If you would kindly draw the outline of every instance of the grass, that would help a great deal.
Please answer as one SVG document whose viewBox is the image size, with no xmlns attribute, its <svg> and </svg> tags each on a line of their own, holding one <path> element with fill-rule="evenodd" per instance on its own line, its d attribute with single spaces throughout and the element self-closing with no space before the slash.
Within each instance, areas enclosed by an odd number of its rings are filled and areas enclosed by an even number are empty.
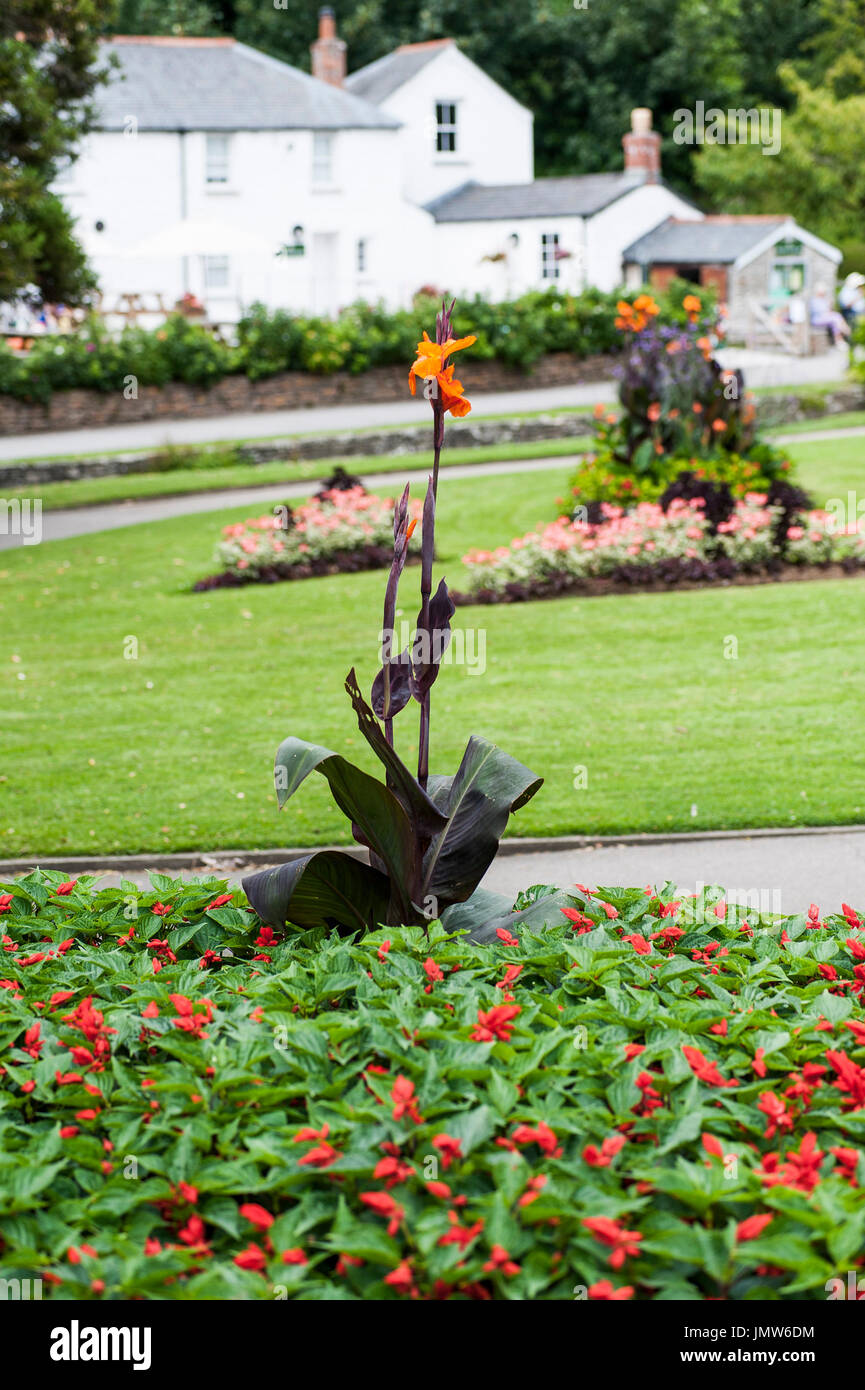
<svg viewBox="0 0 865 1390">
<path fill-rule="evenodd" d="M 295 461 L 280 460 L 259 465 L 239 464 L 218 468 L 173 470 L 155 473 L 102 477 L 44 484 L 38 489 L 44 511 L 103 504 L 134 499 L 147 499 L 302 481 L 314 482 L 326 477 L 338 463 L 354 474 L 385 473 L 403 473 L 410 469 L 424 469 L 432 466 L 432 451 L 423 451 L 416 454 L 380 457 L 372 456 Z M 590 438 L 584 437 L 448 450 L 443 454 L 442 466 L 553 457 L 570 457 L 589 448 Z M 3 491 L 4 500 L 32 498 L 35 485 L 30 484 Z"/>
<path fill-rule="evenodd" d="M 865 498 L 865 436 L 797 443 L 790 451 L 795 465 L 797 482 L 809 491 L 816 505 L 824 507 L 831 498 L 842 498 L 846 503 L 848 491 L 853 491 L 861 498 Z"/>
<path fill-rule="evenodd" d="M 324 743 L 371 766 L 341 685 L 352 664 L 367 690 L 375 672 L 384 576 L 377 573 L 199 594 L 188 592 L 192 581 L 209 571 L 217 527 L 245 514 L 236 508 L 4 553 L 0 558 L 0 622 L 6 638 L 0 669 L 0 744 L 3 748 L 0 853 L 10 856 L 319 844 L 348 838 L 318 779 L 313 777 L 278 817 L 269 773 L 276 744 L 289 732 Z M 511 824 L 516 834 L 604 833 L 857 822 L 865 819 L 865 650 L 859 641 L 864 581 L 855 579 L 458 610 L 456 627 L 482 629 L 487 649 L 484 675 L 456 665 L 445 666 L 433 696 L 433 769 L 453 771 L 471 732 L 492 738 L 547 779 L 541 791 Z M 466 581 L 459 558 L 471 546 L 501 545 L 551 513 L 569 469 L 549 473 L 443 480 L 439 511 L 439 573 L 457 588 Z M 865 479 L 865 440 L 799 447 L 804 482 L 832 496 Z M 397 721 L 400 748 L 410 761 L 418 727 L 412 708 Z M 417 571 L 403 576 L 401 617 L 411 621 L 417 612 Z M 738 659 L 723 657 L 730 636 L 737 638 Z"/>
<path fill-rule="evenodd" d="M 823 417 L 814 417 L 775 426 L 764 432 L 771 436 L 807 434 L 812 432 L 865 426 L 865 411 L 850 411 Z"/>
</svg>

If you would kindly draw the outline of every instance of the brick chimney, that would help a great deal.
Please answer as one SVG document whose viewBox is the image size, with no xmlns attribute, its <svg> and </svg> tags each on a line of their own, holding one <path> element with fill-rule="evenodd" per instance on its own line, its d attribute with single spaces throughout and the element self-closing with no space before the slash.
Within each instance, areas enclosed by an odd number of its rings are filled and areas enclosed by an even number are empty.
<svg viewBox="0 0 865 1390">
<path fill-rule="evenodd" d="M 311 45 L 312 71 L 313 76 L 332 85 L 339 87 L 343 85 L 346 74 L 346 43 L 337 37 L 335 13 L 331 7 L 324 7 L 319 10 L 319 28 L 317 40 Z"/>
<path fill-rule="evenodd" d="M 631 175 L 645 183 L 659 183 L 661 172 L 661 135 L 652 129 L 652 111 L 648 108 L 634 108 L 631 113 L 631 130 L 622 137 L 625 173 Z"/>
</svg>

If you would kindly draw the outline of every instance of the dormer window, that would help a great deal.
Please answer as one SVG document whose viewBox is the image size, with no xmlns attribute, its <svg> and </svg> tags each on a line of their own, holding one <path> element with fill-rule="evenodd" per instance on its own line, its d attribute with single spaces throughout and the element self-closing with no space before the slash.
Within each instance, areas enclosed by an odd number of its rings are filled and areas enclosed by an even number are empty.
<svg viewBox="0 0 865 1390">
<path fill-rule="evenodd" d="M 436 102 L 436 152 L 441 153 L 457 153 L 457 104 L 453 102 Z"/>
</svg>

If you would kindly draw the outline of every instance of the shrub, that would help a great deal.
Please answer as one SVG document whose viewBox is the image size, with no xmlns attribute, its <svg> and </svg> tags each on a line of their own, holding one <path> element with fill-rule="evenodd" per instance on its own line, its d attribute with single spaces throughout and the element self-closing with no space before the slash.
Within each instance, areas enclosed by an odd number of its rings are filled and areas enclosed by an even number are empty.
<svg viewBox="0 0 865 1390">
<path fill-rule="evenodd" d="M 619 300 L 615 324 L 625 337 L 624 357 L 618 370 L 621 410 L 617 413 L 600 404 L 596 409 L 595 450 L 581 460 L 571 486 L 578 506 L 597 500 L 621 503 L 657 500 L 686 468 L 730 488 L 737 495 L 767 488 L 791 468 L 783 452 L 755 441 L 753 400 L 745 390 L 741 373 L 722 369 L 713 356 L 714 315 L 693 292 L 682 297 L 677 317 L 669 312 L 662 318 L 660 304 L 645 292 L 632 301 Z"/>
<path fill-rule="evenodd" d="M 435 310 L 429 294 L 419 294 L 411 311 L 393 310 L 359 301 L 344 308 L 336 319 L 300 315 L 254 303 L 237 325 L 237 348 L 227 347 L 200 325 L 173 314 L 159 330 L 128 328 L 117 338 L 111 338 L 100 321 L 94 320 L 75 336 L 37 340 L 28 355 L 18 357 L 0 343 L 0 394 L 46 403 L 54 391 L 83 387 L 106 391 L 122 390 L 126 378 L 133 374 L 141 385 L 163 385 L 174 380 L 207 387 L 230 373 L 245 373 L 252 381 L 291 369 L 326 375 L 344 369 L 356 374 L 377 366 L 402 365 L 413 350 L 418 316 L 431 317 Z M 477 333 L 476 355 L 528 370 L 546 352 L 565 351 L 580 357 L 618 352 L 622 342 L 615 328 L 616 296 L 591 289 L 575 296 L 555 289 L 530 292 L 513 301 L 493 304 L 477 296 L 454 316 L 457 333 Z M 682 312 L 668 297 L 661 298 L 662 311 L 673 323 Z"/>
<path fill-rule="evenodd" d="M 559 499 L 559 507 L 563 514 L 572 515 L 576 507 L 593 502 L 607 502 L 617 505 L 634 505 L 642 501 L 652 501 L 678 496 L 687 483 L 679 480 L 693 476 L 700 483 L 727 490 L 737 499 L 752 491 L 766 491 L 787 477 L 792 467 L 789 458 L 781 452 L 762 446 L 755 446 L 745 457 L 731 452 L 709 460 L 685 456 L 662 456 L 657 458 L 650 473 L 639 475 L 609 453 L 590 453 L 581 458 L 570 480 L 570 495 Z"/>
<path fill-rule="evenodd" d="M 7 951 L 0 1010 L 4 1057 L 0 1272 L 6 1279 L 42 1277 L 45 1299 L 538 1299 L 825 1300 L 827 1282 L 857 1263 L 865 1240 L 865 1039 L 861 918 L 852 909 L 775 919 L 725 903 L 717 888 L 677 902 L 669 889 L 573 890 L 565 911 L 541 889 L 525 895 L 541 913 L 536 929 L 480 947 L 442 932 L 398 927 L 358 937 L 270 932 L 215 878 L 184 883 L 154 874 L 151 889 L 106 888 L 39 870 L 1 888 Z"/>
</svg>

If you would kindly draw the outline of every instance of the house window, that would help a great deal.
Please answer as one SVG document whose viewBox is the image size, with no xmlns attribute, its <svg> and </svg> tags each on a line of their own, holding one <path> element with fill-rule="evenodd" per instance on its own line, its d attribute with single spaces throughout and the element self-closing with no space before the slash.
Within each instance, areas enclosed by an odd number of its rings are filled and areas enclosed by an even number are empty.
<svg viewBox="0 0 865 1390">
<path fill-rule="evenodd" d="M 558 279 L 560 275 L 560 270 L 557 258 L 557 254 L 559 247 L 559 235 L 555 233 L 543 233 L 541 239 L 541 274 L 543 279 L 547 280 Z"/>
<path fill-rule="evenodd" d="M 362 274 L 366 273 L 368 266 L 368 248 L 366 239 L 359 239 L 356 244 L 356 269 L 358 274 Z"/>
<path fill-rule="evenodd" d="M 436 151 L 440 153 L 455 153 L 457 149 L 457 107 L 455 102 L 438 102 L 436 106 Z"/>
<path fill-rule="evenodd" d="M 228 256 L 217 255 L 204 256 L 204 273 L 205 289 L 211 290 L 228 288 L 230 269 Z"/>
<path fill-rule="evenodd" d="M 205 180 L 208 185 L 226 185 L 229 181 L 229 135 L 209 134 L 206 137 L 206 149 Z"/>
<path fill-rule="evenodd" d="M 333 134 L 318 131 L 313 133 L 313 154 L 312 181 L 314 185 L 330 185 L 333 181 Z"/>
</svg>

